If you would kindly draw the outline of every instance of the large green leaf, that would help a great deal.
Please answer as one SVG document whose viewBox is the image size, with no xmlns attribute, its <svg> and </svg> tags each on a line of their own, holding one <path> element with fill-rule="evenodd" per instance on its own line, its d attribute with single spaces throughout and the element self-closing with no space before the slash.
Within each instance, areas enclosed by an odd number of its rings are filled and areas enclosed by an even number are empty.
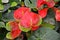
<svg viewBox="0 0 60 40">
<path fill-rule="evenodd" d="M 42 35 L 41 34 L 41 39 L 44 40 L 59 40 L 60 36 L 60 34 L 59 34 L 54 30 L 50 30 L 52 29 L 42 27 L 40 30 L 42 31 L 40 32 L 44 34 Z M 44 32 L 45 32 L 46 33 L 44 33 Z"/>
<path fill-rule="evenodd" d="M 59 34 L 55 31 L 49 28 L 43 27 L 39 29 L 31 34 L 31 36 L 27 39 L 30 40 L 60 40 L 59 37 L 60 39 L 60 34 Z"/>
<path fill-rule="evenodd" d="M 26 0 L 24 1 L 26 6 L 32 8 L 36 8 L 36 0 Z"/>
</svg>

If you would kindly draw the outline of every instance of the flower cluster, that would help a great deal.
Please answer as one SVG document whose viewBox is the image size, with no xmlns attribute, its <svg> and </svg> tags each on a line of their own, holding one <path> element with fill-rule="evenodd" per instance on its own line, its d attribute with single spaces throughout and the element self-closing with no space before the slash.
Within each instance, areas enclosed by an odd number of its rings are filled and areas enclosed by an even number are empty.
<svg viewBox="0 0 60 40">
<path fill-rule="evenodd" d="M 18 8 L 18 9 L 14 11 L 14 17 L 15 21 L 11 21 L 6 24 L 6 29 L 9 31 L 11 31 L 7 33 L 6 37 L 10 39 L 13 39 L 19 36 L 19 33 L 20 35 L 23 30 L 23 32 L 27 32 L 31 30 L 32 31 L 34 31 L 38 29 L 39 28 L 42 21 L 42 17 L 41 19 L 40 15 L 38 15 L 38 14 L 31 11 L 30 8 L 24 7 L 22 7 Z M 10 35 L 9 37 L 7 36 Z"/>
<path fill-rule="evenodd" d="M 55 15 L 56 21 L 60 21 L 60 9 L 56 8 L 54 8 L 55 3 L 54 0 L 37 0 L 37 7 L 36 7 L 38 11 L 38 14 L 31 11 L 32 10 L 28 7 L 21 7 L 14 11 L 14 15 L 13 15 L 15 20 L 13 21 L 9 21 L 6 25 L 6 29 L 9 31 L 6 36 L 8 39 L 14 39 L 20 35 L 22 31 L 25 32 L 38 30 L 36 29 L 40 28 L 40 26 L 42 22 L 42 18 L 45 18 L 47 14 L 48 9 L 51 8 L 55 11 Z M 44 5 L 45 3 L 48 7 L 42 9 L 38 9 L 41 8 L 42 5 Z"/>
</svg>

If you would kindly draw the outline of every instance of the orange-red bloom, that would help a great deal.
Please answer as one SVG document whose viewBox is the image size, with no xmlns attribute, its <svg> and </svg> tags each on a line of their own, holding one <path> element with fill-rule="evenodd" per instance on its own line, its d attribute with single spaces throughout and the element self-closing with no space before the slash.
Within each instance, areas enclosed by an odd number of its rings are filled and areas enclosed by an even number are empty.
<svg viewBox="0 0 60 40">
<path fill-rule="evenodd" d="M 45 8 L 41 10 L 38 10 L 39 15 L 43 18 L 45 18 L 47 14 L 48 8 Z"/>
<path fill-rule="evenodd" d="M 38 28 L 40 24 L 39 25 L 40 20 L 40 16 L 37 14 L 33 12 L 26 12 L 24 16 L 22 17 L 19 25 L 21 25 L 20 28 L 22 27 L 27 28 L 33 28 L 33 30 L 35 25 L 36 30 Z M 33 25 L 34 25 L 34 26 L 33 27 Z M 22 31 L 23 31 L 23 30 L 22 29 Z"/>
<path fill-rule="evenodd" d="M 19 20 L 20 20 L 23 15 L 24 17 L 24 15 L 26 11 L 30 11 L 30 8 L 25 7 L 22 7 L 18 8 L 18 9 L 14 11 L 14 19 Z"/>
<path fill-rule="evenodd" d="M 37 8 L 38 8 L 42 7 L 40 6 L 46 4 L 49 8 L 54 7 L 55 3 L 54 0 L 37 0 Z"/>
<path fill-rule="evenodd" d="M 10 31 L 10 33 L 7 33 L 6 37 L 9 39 L 14 39 L 20 35 L 21 34 L 21 30 L 19 28 L 18 23 L 14 21 L 11 21 L 6 24 L 6 28 L 9 32 Z M 9 35 L 10 35 L 10 36 L 9 37 Z M 10 30 L 9 30 L 9 29 L 10 29 Z"/>
<path fill-rule="evenodd" d="M 60 10 L 58 10 L 60 9 L 56 10 L 56 14 L 55 15 L 56 21 L 60 21 Z"/>
</svg>

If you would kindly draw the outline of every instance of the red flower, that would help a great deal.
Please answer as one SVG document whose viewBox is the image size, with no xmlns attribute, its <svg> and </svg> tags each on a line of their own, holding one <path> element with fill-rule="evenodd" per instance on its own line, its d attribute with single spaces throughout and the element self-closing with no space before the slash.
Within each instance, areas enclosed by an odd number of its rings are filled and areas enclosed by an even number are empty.
<svg viewBox="0 0 60 40">
<path fill-rule="evenodd" d="M 6 29 L 11 32 L 6 35 L 8 39 L 14 39 L 20 35 L 21 34 L 21 30 L 19 28 L 18 23 L 14 21 L 11 21 L 6 24 Z M 9 37 L 9 35 L 10 35 L 10 36 Z"/>
<path fill-rule="evenodd" d="M 40 16 L 38 14 L 31 12 L 26 12 L 24 16 L 22 17 L 19 25 L 21 25 L 20 28 L 21 30 L 21 27 L 26 28 L 31 28 L 29 29 L 33 28 L 33 24 L 34 26 L 35 24 L 36 28 L 41 24 L 39 24 L 40 20 Z M 22 31 L 24 31 L 23 29 Z M 28 15 L 28 16 L 27 17 L 27 15 Z"/>
<path fill-rule="evenodd" d="M 36 25 L 38 23 L 39 19 L 39 15 L 35 13 L 31 12 L 26 12 L 24 16 L 22 17 L 20 22 L 21 24 L 22 25 L 26 27 L 27 28 L 28 28 L 32 25 Z M 27 17 L 27 15 L 28 15 L 28 16 Z"/>
<path fill-rule="evenodd" d="M 22 7 L 18 8 L 18 9 L 14 11 L 14 19 L 19 20 L 20 20 L 23 15 L 24 17 L 24 15 L 26 11 L 30 11 L 30 9 L 26 7 Z"/>
<path fill-rule="evenodd" d="M 56 21 L 60 21 L 60 10 L 58 10 L 60 9 L 56 10 L 56 16 L 55 14 Z"/>
<path fill-rule="evenodd" d="M 21 26 L 22 24 L 25 28 L 29 28 L 31 25 L 31 19 L 30 12 L 27 11 L 21 19 L 20 24 L 21 22 Z"/>
<path fill-rule="evenodd" d="M 42 7 L 40 6 L 46 4 L 49 8 L 54 7 L 55 4 L 54 0 L 37 0 L 37 8 Z"/>
<path fill-rule="evenodd" d="M 43 18 L 45 18 L 47 14 L 48 8 L 45 8 L 41 10 L 38 10 L 39 15 Z"/>
<path fill-rule="evenodd" d="M 21 19 L 19 25 L 20 29 L 25 32 L 27 32 L 31 30 L 31 21 L 30 12 L 28 10 Z"/>
<path fill-rule="evenodd" d="M 11 37 L 14 39 L 20 35 L 21 34 L 21 30 L 19 29 L 15 30 L 12 30 L 11 33 Z"/>
</svg>

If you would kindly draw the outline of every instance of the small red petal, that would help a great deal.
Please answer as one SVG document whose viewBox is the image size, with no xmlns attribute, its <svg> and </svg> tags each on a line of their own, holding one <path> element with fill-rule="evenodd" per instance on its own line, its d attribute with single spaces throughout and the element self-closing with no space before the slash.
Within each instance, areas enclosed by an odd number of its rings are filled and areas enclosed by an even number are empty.
<svg viewBox="0 0 60 40">
<path fill-rule="evenodd" d="M 45 18 L 47 14 L 48 8 L 45 8 L 41 10 L 38 10 L 39 15 L 43 18 Z"/>
<path fill-rule="evenodd" d="M 11 31 L 11 35 L 13 39 L 14 39 L 20 35 L 21 34 L 21 30 L 20 30 L 17 22 L 13 21 L 10 23 L 12 30 Z"/>
<path fill-rule="evenodd" d="M 25 28 L 29 28 L 33 25 L 36 25 L 38 23 L 39 19 L 39 15 L 35 13 L 31 12 L 26 12 L 24 16 L 22 17 L 20 22 L 22 26 L 27 27 Z M 28 16 L 27 17 L 27 15 L 28 15 Z"/>
<path fill-rule="evenodd" d="M 31 14 L 32 25 L 36 25 L 39 21 L 40 16 L 38 14 L 31 12 L 30 16 Z"/>
<path fill-rule="evenodd" d="M 38 26 L 32 26 L 32 29 L 30 30 L 34 31 L 38 29 L 40 27 Z"/>
<path fill-rule="evenodd" d="M 11 34 L 12 38 L 14 39 L 20 35 L 21 34 L 21 30 L 19 29 L 13 31 L 12 29 Z"/>
<path fill-rule="evenodd" d="M 31 21 L 30 12 L 27 11 L 21 19 L 20 24 L 21 22 L 21 25 L 27 28 L 30 28 L 31 24 Z"/>
<path fill-rule="evenodd" d="M 16 30 L 19 29 L 18 23 L 14 21 L 10 22 L 10 25 L 12 30 Z"/>
<path fill-rule="evenodd" d="M 55 14 L 56 21 L 60 21 L 60 10 L 56 10 L 56 16 Z"/>
</svg>

